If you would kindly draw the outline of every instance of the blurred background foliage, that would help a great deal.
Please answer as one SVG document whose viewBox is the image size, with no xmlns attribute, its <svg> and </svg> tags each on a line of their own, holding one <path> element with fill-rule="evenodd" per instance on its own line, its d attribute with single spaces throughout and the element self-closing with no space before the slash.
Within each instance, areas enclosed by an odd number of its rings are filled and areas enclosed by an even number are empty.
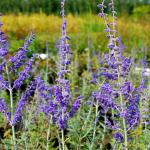
<svg viewBox="0 0 150 150">
<path fill-rule="evenodd" d="M 60 0 L 1 0 L 0 3 L 0 11 L 3 13 L 21 13 L 19 12 L 26 13 L 38 13 L 42 11 L 43 12 L 47 14 L 56 13 L 54 14 L 59 14 L 60 10 Z M 66 11 L 70 13 L 77 14 L 81 14 L 86 12 L 97 13 L 98 11 L 97 4 L 101 1 L 99 0 L 66 0 Z M 137 7 L 143 5 L 149 4 L 149 0 L 115 0 L 116 8 L 117 6 L 117 10 L 121 15 L 121 13 L 125 13 L 132 14 L 135 7 Z M 143 7 L 142 12 L 146 11 L 145 10 Z"/>
<path fill-rule="evenodd" d="M 46 51 L 45 44 L 47 40 L 49 43 L 49 48 L 53 54 L 57 52 L 55 47 L 60 35 L 61 20 L 60 15 L 60 0 L 0 0 L 0 11 L 3 15 L 2 19 L 4 24 L 3 29 L 7 34 L 10 40 L 11 52 L 16 51 L 23 39 L 27 36 L 29 32 L 34 31 L 36 34 L 36 38 L 33 45 L 31 47 L 31 51 L 42 53 Z M 86 51 L 86 49 L 88 46 L 88 38 L 90 35 L 91 43 L 91 49 L 95 51 L 102 52 L 107 51 L 107 40 L 103 31 L 105 27 L 103 20 L 96 15 L 99 13 L 97 6 L 102 0 L 66 0 L 66 5 L 65 10 L 66 10 L 68 26 L 67 30 L 69 35 L 71 39 L 70 43 L 73 51 L 77 51 L 81 53 Z M 150 0 L 115 0 L 115 5 L 117 13 L 118 19 L 118 25 L 119 35 L 121 35 L 126 46 L 126 52 L 133 53 L 132 51 L 136 51 L 135 56 L 139 57 L 143 57 L 143 53 L 141 53 L 143 46 L 148 52 L 150 48 L 150 29 Z M 150 53 L 147 52 L 149 58 Z M 106 9 L 107 13 L 110 12 Z"/>
</svg>

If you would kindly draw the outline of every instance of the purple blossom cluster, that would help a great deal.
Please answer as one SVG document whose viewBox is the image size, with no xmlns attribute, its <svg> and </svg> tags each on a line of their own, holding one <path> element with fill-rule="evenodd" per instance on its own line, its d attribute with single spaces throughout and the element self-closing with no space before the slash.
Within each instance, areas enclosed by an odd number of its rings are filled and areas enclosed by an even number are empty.
<svg viewBox="0 0 150 150">
<path fill-rule="evenodd" d="M 4 80 L 2 75 L 0 75 L 0 88 L 1 90 L 5 90 L 8 89 L 8 82 L 5 80 Z"/>
<path fill-rule="evenodd" d="M 14 115 L 13 110 L 14 110 L 13 105 L 14 101 L 13 96 L 13 89 L 19 89 L 25 80 L 26 79 L 30 77 L 30 73 L 32 69 L 33 61 L 34 63 L 34 58 L 28 59 L 27 55 L 28 51 L 27 49 L 29 45 L 33 40 L 34 38 L 34 33 L 30 34 L 29 38 L 25 41 L 24 45 L 20 48 L 19 47 L 19 51 L 15 53 L 15 55 L 9 58 L 7 55 L 8 53 L 8 43 L 6 37 L 6 36 L 1 30 L 2 23 L 0 22 L 0 68 L 0 89 L 6 91 L 6 89 L 9 93 L 11 106 L 11 113 L 8 112 L 7 106 L 3 99 L 0 99 L 0 111 L 5 115 L 6 119 L 10 122 L 11 126 L 14 126 L 17 121 L 22 117 L 22 112 L 25 107 L 26 103 L 27 104 L 30 97 L 33 94 L 36 87 L 36 81 L 32 81 L 32 82 L 23 94 L 18 102 L 18 106 L 16 107 L 16 111 Z M 23 70 L 17 70 L 22 66 Z M 14 81 L 13 78 L 16 78 Z"/>
<path fill-rule="evenodd" d="M 110 84 L 108 83 L 103 83 L 100 88 L 101 89 L 95 92 L 93 92 L 93 97 L 100 103 L 102 108 L 106 111 L 107 111 L 111 108 L 115 107 L 114 100 L 114 95 L 113 91 L 114 92 Z"/>
<path fill-rule="evenodd" d="M 31 95 L 32 97 L 34 93 L 37 85 L 37 81 L 36 79 L 32 81 L 31 82 L 26 90 L 21 96 L 20 100 L 18 102 L 15 113 L 14 112 L 14 117 L 12 122 L 12 126 L 16 124 L 21 119 L 23 114 L 22 114 L 24 109 L 25 109 L 26 106 L 29 102 Z"/>
<path fill-rule="evenodd" d="M 5 99 L 0 98 L 0 113 L 1 111 L 4 115 L 5 117 L 6 115 L 6 119 L 10 122 L 11 122 L 10 116 L 10 112 L 9 114 L 8 109 L 4 100 Z"/>
<path fill-rule="evenodd" d="M 68 87 L 68 85 L 66 85 L 66 81 L 65 84 L 66 88 L 64 89 L 67 91 L 63 92 L 62 89 L 63 91 L 62 87 L 57 84 L 54 86 L 48 86 L 44 84 L 43 80 L 39 77 L 38 76 L 37 85 L 37 89 L 38 95 L 39 95 L 41 100 L 40 101 L 41 104 L 37 107 L 39 107 L 38 110 L 39 110 L 45 114 L 47 116 L 52 118 L 53 123 L 57 124 L 59 128 L 59 129 L 63 129 L 67 127 L 67 122 L 69 118 L 73 117 L 75 113 L 76 113 L 80 106 L 81 102 L 82 96 L 78 96 L 76 100 L 73 103 L 72 107 L 69 110 L 69 102 L 70 102 L 72 98 L 69 91 L 71 90 Z M 69 95 L 68 93 L 69 92 Z"/>
<path fill-rule="evenodd" d="M 67 78 L 67 75 L 70 73 L 69 66 L 71 63 L 72 52 L 71 51 L 70 46 L 68 43 L 68 39 L 69 39 L 66 34 L 66 21 L 64 18 L 62 26 L 62 36 L 57 47 L 59 51 L 59 63 L 57 75 L 57 81 L 56 79 L 57 84 L 51 87 L 45 85 L 41 78 L 38 78 L 38 84 L 37 89 L 40 97 L 43 99 L 42 102 L 41 110 L 47 115 L 52 117 L 53 122 L 57 124 L 60 130 L 61 129 L 65 129 L 67 125 L 67 122 L 69 118 L 74 116 L 74 115 L 77 111 L 79 109 L 82 97 L 83 96 L 78 96 L 76 100 L 74 102 L 72 106 L 69 111 L 69 104 L 72 100 L 72 98 L 70 88 L 70 82 Z"/>
<path fill-rule="evenodd" d="M 32 69 L 32 64 L 33 66 L 34 59 L 30 59 L 26 64 L 26 67 L 25 65 L 24 70 L 19 73 L 19 77 L 14 81 L 13 89 L 14 88 L 18 89 L 23 83 L 24 80 L 30 77 L 29 73 Z"/>
<path fill-rule="evenodd" d="M 67 119 L 68 121 L 69 117 L 73 117 L 76 112 L 79 108 L 80 106 L 80 102 L 82 98 L 81 96 L 78 97 L 73 104 L 69 113 L 68 110 L 69 102 L 70 102 L 72 98 L 70 90 L 70 82 L 67 78 L 67 74 L 71 71 L 69 71 L 69 67 L 71 63 L 72 53 L 70 47 L 69 43 L 68 45 L 68 40 L 69 38 L 66 33 L 66 29 L 67 23 L 65 18 L 64 17 L 64 11 L 62 8 L 62 15 L 63 21 L 61 30 L 62 32 L 62 36 L 60 40 L 58 48 L 59 52 L 59 66 L 57 76 L 58 76 L 56 85 L 54 88 L 54 98 L 57 103 L 58 111 L 58 117 L 57 123 L 60 129 L 65 129 L 67 125 Z M 64 2 L 63 0 L 62 3 Z"/>
<path fill-rule="evenodd" d="M 67 126 L 67 122 L 69 118 L 74 116 L 74 115 L 77 111 L 79 109 L 82 97 L 83 96 L 78 96 L 76 100 L 73 103 L 73 104 L 69 110 L 69 104 L 72 100 L 72 97 L 70 89 L 70 82 L 67 78 L 67 77 L 70 72 L 69 67 L 71 63 L 72 56 L 72 52 L 70 48 L 70 44 L 68 42 L 69 38 L 70 39 L 67 35 L 66 31 L 67 23 L 65 18 L 64 9 L 64 3 L 66 3 L 62 0 L 61 3 L 61 7 L 62 9 L 61 14 L 63 22 L 62 23 L 61 31 L 62 35 L 57 46 L 59 53 L 59 59 L 57 75 L 56 85 L 50 88 L 45 85 L 44 85 L 43 81 L 39 78 L 39 81 L 38 92 L 41 98 L 45 100 L 41 106 L 44 113 L 51 116 L 54 123 L 56 123 L 61 130 L 65 129 Z"/>
<path fill-rule="evenodd" d="M 5 36 L 4 32 L 1 31 L 1 29 L 2 25 L 3 25 L 1 21 L 0 22 L 0 58 L 3 57 L 5 57 L 7 55 L 8 51 L 8 44 L 6 34 Z M 1 17 L 1 16 L 0 15 L 0 17 Z"/>
<path fill-rule="evenodd" d="M 11 69 L 11 71 L 14 71 L 19 68 L 23 65 L 24 65 L 25 61 L 29 59 L 28 58 L 27 56 L 28 50 L 27 49 L 29 45 L 30 45 L 33 40 L 35 36 L 34 33 L 32 33 L 28 36 L 30 37 L 25 41 L 24 45 L 20 48 L 19 49 L 12 58 L 11 56 L 9 60 L 12 64 Z"/>
<path fill-rule="evenodd" d="M 106 5 L 105 7 L 105 0 L 103 0 L 101 4 L 97 5 L 102 10 L 100 11 L 99 16 L 105 20 L 106 28 L 104 31 L 107 35 L 108 41 L 108 46 L 109 52 L 108 54 L 104 54 L 102 58 L 102 67 L 99 68 L 95 74 L 95 71 L 92 77 L 92 83 L 97 84 L 99 85 L 99 90 L 95 92 L 93 92 L 93 96 L 99 103 L 99 104 L 105 111 L 106 112 L 110 110 L 113 110 L 114 114 L 113 121 L 113 123 L 106 119 L 106 125 L 115 131 L 114 137 L 116 141 L 121 143 L 123 142 L 125 143 L 125 147 L 127 147 L 127 139 L 131 130 L 134 130 L 140 123 L 141 116 L 140 113 L 140 109 L 139 107 L 144 88 L 144 80 L 142 77 L 141 84 L 136 89 L 135 87 L 129 79 L 130 70 L 132 66 L 133 62 L 131 58 L 124 57 L 123 54 L 125 47 L 122 42 L 120 37 L 117 35 L 116 24 L 115 19 L 116 21 L 116 13 L 114 9 L 114 4 L 113 0 L 110 0 L 109 4 L 108 5 L 109 8 L 112 13 L 113 21 L 109 23 L 108 15 L 104 12 L 107 7 Z M 104 82 L 100 85 L 98 83 L 98 78 L 100 78 L 104 80 Z"/>
</svg>

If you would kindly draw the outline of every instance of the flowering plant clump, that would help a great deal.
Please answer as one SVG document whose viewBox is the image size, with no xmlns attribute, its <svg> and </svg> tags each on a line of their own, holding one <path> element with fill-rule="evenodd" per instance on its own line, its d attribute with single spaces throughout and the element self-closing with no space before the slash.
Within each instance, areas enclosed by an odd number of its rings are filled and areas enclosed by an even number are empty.
<svg viewBox="0 0 150 150">
<path fill-rule="evenodd" d="M 128 141 L 131 132 L 136 129 L 137 126 L 141 124 L 141 119 L 140 106 L 144 89 L 145 89 L 145 80 L 143 75 L 139 86 L 134 86 L 130 78 L 130 70 L 132 67 L 133 63 L 132 59 L 127 57 L 123 56 L 123 51 L 125 47 L 122 43 L 121 38 L 117 35 L 116 22 L 116 12 L 114 8 L 114 1 L 110 0 L 109 4 L 109 8 L 112 13 L 112 21 L 109 22 L 108 15 L 104 12 L 107 7 L 104 0 L 97 6 L 102 10 L 99 14 L 100 18 L 104 18 L 106 26 L 105 32 L 107 33 L 109 53 L 103 55 L 102 61 L 103 67 L 99 68 L 97 75 L 94 74 L 92 78 L 92 82 L 96 84 L 98 83 L 98 78 L 101 77 L 104 81 L 100 86 L 99 84 L 99 89 L 95 92 L 93 92 L 93 96 L 106 114 L 110 110 L 112 110 L 113 122 L 105 117 L 105 125 L 113 130 L 114 130 L 114 137 L 118 143 L 123 143 L 122 146 L 126 149 L 128 149 Z"/>
<path fill-rule="evenodd" d="M 81 56 L 81 60 L 77 58 L 79 52 L 75 51 L 75 59 L 70 46 L 70 38 L 67 34 L 67 20 L 65 14 L 65 0 L 61 0 L 61 17 L 62 21 L 60 38 L 56 45 L 57 53 L 57 59 L 53 61 L 57 67 L 53 70 L 56 77 L 49 76 L 49 68 L 53 69 L 51 65 L 49 56 L 48 43 L 46 41 L 46 51 L 47 53 L 43 59 L 40 54 L 33 55 L 29 58 L 29 46 L 34 39 L 35 35 L 31 33 L 22 46 L 12 56 L 9 50 L 9 46 L 7 38 L 1 28 L 3 24 L 0 20 L 0 112 L 3 117 L 0 121 L 1 123 L 5 117 L 6 122 L 4 127 L 0 126 L 0 149 L 36 149 L 45 150 L 57 149 L 61 150 L 76 149 L 78 150 L 87 149 L 93 150 L 98 149 L 110 149 L 117 150 L 121 149 L 125 150 L 132 149 L 143 149 L 147 148 L 145 143 L 149 143 L 149 132 L 148 125 L 150 124 L 149 117 L 149 94 L 147 70 L 148 66 L 146 57 L 141 63 L 142 67 L 139 78 L 135 83 L 132 77 L 132 70 L 134 70 L 134 58 L 128 57 L 124 54 L 125 47 L 118 33 L 117 26 L 117 12 L 115 11 L 114 0 L 109 0 L 108 3 L 104 0 L 97 6 L 102 11 L 97 15 L 104 20 L 106 26 L 104 30 L 108 41 L 107 48 L 108 52 L 102 54 L 102 58 L 94 49 L 91 54 L 92 44 L 92 39 L 88 34 L 88 46 Z M 36 78 L 31 74 L 37 69 L 34 65 L 36 60 L 42 64 L 38 65 L 40 73 L 35 72 Z M 44 63 L 46 64 L 46 71 L 44 80 L 42 74 Z M 105 12 L 108 12 L 113 15 L 111 17 Z M 143 147 L 140 144 L 146 140 Z M 83 60 L 86 56 L 88 59 Z M 86 100 L 83 100 L 83 95 Z M 80 65 L 81 62 L 85 63 Z M 77 42 L 77 47 L 79 46 Z"/>
<path fill-rule="evenodd" d="M 59 52 L 58 55 L 58 59 L 59 59 L 56 84 L 51 87 L 49 87 L 45 85 L 40 77 L 38 78 L 37 89 L 39 96 L 45 101 L 42 101 L 42 106 L 40 107 L 43 112 L 51 118 L 52 122 L 57 124 L 59 128 L 62 132 L 62 149 L 65 149 L 64 136 L 64 130 L 67 126 L 68 119 L 74 116 L 74 115 L 77 111 L 79 109 L 82 97 L 83 96 L 78 96 L 76 100 L 73 103 L 73 104 L 69 110 L 69 104 L 72 100 L 72 97 L 70 89 L 70 82 L 68 78 L 67 80 L 67 76 L 70 72 L 69 67 L 71 63 L 72 56 L 72 52 L 70 48 L 70 44 L 68 42 L 69 38 L 70 39 L 67 35 L 66 30 L 67 22 L 65 18 L 64 9 L 65 1 L 63 0 L 61 2 L 61 9 L 62 7 L 61 13 L 63 24 L 62 22 L 61 33 L 61 37 L 57 46 Z"/>
<path fill-rule="evenodd" d="M 54 85 L 50 87 L 44 84 L 43 80 L 39 76 L 37 80 L 38 81 L 37 86 L 38 84 L 37 89 L 40 97 L 48 102 L 48 106 L 44 104 L 41 107 L 46 115 L 49 112 L 51 112 L 52 118 L 57 122 L 59 129 L 65 129 L 67 124 L 67 119 L 68 121 L 69 117 L 73 117 L 75 113 L 78 109 L 80 105 L 81 96 L 77 97 L 77 99 L 73 104 L 71 110 L 70 108 L 70 112 L 67 112 L 69 103 L 72 98 L 70 88 L 70 82 L 67 78 L 67 76 L 70 72 L 69 67 L 71 63 L 72 53 L 70 48 L 70 44 L 68 42 L 69 37 L 67 36 L 66 32 L 66 28 L 67 24 L 64 13 L 64 5 L 65 1 L 62 1 L 61 4 L 62 9 L 61 13 L 63 20 L 61 31 L 62 35 L 57 46 L 59 53 L 58 57 L 59 61 L 58 66 L 56 85 Z M 45 106 L 44 108 L 42 107 Z M 55 114 L 54 112 L 55 109 Z"/>
<path fill-rule="evenodd" d="M 0 69 L 0 89 L 5 91 L 7 90 L 9 91 L 10 103 L 10 110 L 8 107 L 4 99 L 5 98 L 0 98 L 0 110 L 5 116 L 8 121 L 12 127 L 12 129 L 14 149 L 16 149 L 15 128 L 14 129 L 15 124 L 21 120 L 25 106 L 28 102 L 29 99 L 34 92 L 36 85 L 36 81 L 32 81 L 26 91 L 22 94 L 17 106 L 15 111 L 14 107 L 15 103 L 13 95 L 13 90 L 19 90 L 20 88 L 23 84 L 25 80 L 31 77 L 30 72 L 32 71 L 32 67 L 34 60 L 34 56 L 30 59 L 27 57 L 28 49 L 27 49 L 30 44 L 33 40 L 34 39 L 34 35 L 33 33 L 29 35 L 29 37 L 18 51 L 19 52 L 16 52 L 14 56 L 9 56 L 8 52 L 9 48 L 7 39 L 5 34 L 1 31 L 2 23 L 1 21 L 0 23 L 0 62 L 1 60 Z"/>
</svg>

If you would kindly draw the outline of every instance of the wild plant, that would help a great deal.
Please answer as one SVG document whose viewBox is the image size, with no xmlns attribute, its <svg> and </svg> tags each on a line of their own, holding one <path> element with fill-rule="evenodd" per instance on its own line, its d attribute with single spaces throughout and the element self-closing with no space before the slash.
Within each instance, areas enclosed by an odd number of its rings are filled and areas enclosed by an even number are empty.
<svg viewBox="0 0 150 150">
<path fill-rule="evenodd" d="M 28 47 L 32 42 L 34 38 L 34 33 L 30 34 L 28 39 L 26 39 L 24 43 L 15 54 L 14 56 L 10 56 L 9 51 L 9 47 L 6 35 L 1 31 L 2 23 L 0 20 L 0 62 L 1 60 L 0 69 L 0 89 L 9 93 L 9 97 L 10 101 L 8 106 L 6 103 L 9 102 L 4 98 L 0 98 L 0 110 L 4 115 L 9 123 L 12 129 L 12 146 L 13 144 L 15 150 L 17 149 L 16 137 L 15 126 L 17 123 L 22 121 L 23 113 L 23 111 L 30 98 L 34 92 L 34 91 L 36 87 L 36 80 L 32 79 L 31 81 L 24 92 L 21 91 L 21 86 L 24 87 L 24 82 L 31 78 L 32 66 L 34 62 L 34 57 L 33 57 L 29 59 L 27 55 L 28 53 Z M 19 94 L 22 95 L 18 97 L 20 97 L 17 103 L 17 105 L 14 96 L 14 92 L 15 90 L 19 92 L 23 92 Z"/>
<path fill-rule="evenodd" d="M 106 27 L 103 32 L 106 32 L 108 41 L 108 48 L 109 52 L 108 54 L 104 54 L 100 66 L 101 66 L 98 70 L 96 75 L 93 75 L 93 83 L 98 85 L 98 90 L 92 93 L 93 97 L 96 101 L 95 120 L 95 127 L 93 131 L 93 138 L 91 146 L 93 150 L 96 128 L 97 121 L 99 116 L 103 114 L 104 120 L 104 134 L 106 134 L 108 128 L 113 131 L 113 136 L 116 141 L 113 147 L 115 149 L 117 148 L 128 149 L 131 137 L 132 133 L 141 123 L 142 119 L 140 110 L 140 106 L 143 100 L 142 98 L 144 93 L 145 87 L 146 89 L 145 83 L 144 72 L 142 76 L 141 81 L 139 85 L 135 85 L 130 77 L 130 71 L 133 65 L 133 59 L 125 56 L 123 54 L 125 47 L 122 42 L 121 37 L 118 36 L 117 29 L 116 25 L 117 25 L 116 21 L 117 17 L 116 16 L 117 12 L 115 11 L 114 2 L 113 0 L 109 1 L 108 7 L 105 4 L 105 0 L 97 6 L 100 8 L 101 12 L 99 13 L 99 17 L 104 19 Z M 112 15 L 112 19 L 107 16 L 109 15 L 105 12 L 107 8 L 111 11 Z M 112 120 L 108 119 L 106 115 L 110 110 L 112 114 Z M 99 112 L 99 107 L 100 105 L 102 108 Z M 102 80 L 99 83 L 99 77 Z"/>
<path fill-rule="evenodd" d="M 73 100 L 70 89 L 70 82 L 67 76 L 70 72 L 69 67 L 71 63 L 72 56 L 72 52 L 70 48 L 70 44 L 68 42 L 69 38 L 66 31 L 67 22 L 65 18 L 65 9 L 64 11 L 65 0 L 61 0 L 61 12 L 62 20 L 61 33 L 61 37 L 57 45 L 58 51 L 58 67 L 57 74 L 56 85 L 50 86 L 45 85 L 43 81 L 40 77 L 38 78 L 37 89 L 38 93 L 42 100 L 42 105 L 39 109 L 43 111 L 45 115 L 49 117 L 49 124 L 53 124 L 52 123 L 56 124 L 61 132 L 61 142 L 60 149 L 65 150 L 64 128 L 65 130 L 67 126 L 68 119 L 73 117 L 77 110 L 79 109 L 82 97 L 80 96 L 79 95 L 70 107 L 70 104 Z M 47 134 L 47 140 L 48 142 L 50 132 L 50 128 L 49 127 Z M 47 149 L 49 149 L 49 145 L 47 142 Z M 59 132 L 58 135 L 60 134 Z"/>
</svg>

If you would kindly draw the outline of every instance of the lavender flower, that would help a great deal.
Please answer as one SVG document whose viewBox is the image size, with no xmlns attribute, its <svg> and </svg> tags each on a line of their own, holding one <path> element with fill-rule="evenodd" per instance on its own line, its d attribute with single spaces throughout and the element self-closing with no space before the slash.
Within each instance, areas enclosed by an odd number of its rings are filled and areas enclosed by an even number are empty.
<svg viewBox="0 0 150 150">
<path fill-rule="evenodd" d="M 6 89 L 4 90 L 8 89 L 8 82 L 7 81 L 3 79 L 2 75 L 0 75 L 0 89 L 4 89 L 2 90 Z"/>
<path fill-rule="evenodd" d="M 24 70 L 19 73 L 19 75 L 18 80 L 17 78 L 14 82 L 14 86 L 12 87 L 18 89 L 22 84 L 25 79 L 30 77 L 29 73 L 32 69 L 32 67 L 34 59 L 30 59 L 27 63 L 27 66 L 25 66 Z"/>
<path fill-rule="evenodd" d="M 2 62 L 0 65 L 0 73 L 2 74 L 4 70 L 5 64 L 5 62 Z"/>
<path fill-rule="evenodd" d="M 38 77 L 37 78 L 37 91 L 40 99 L 39 103 L 38 108 L 39 111 L 44 113 L 47 116 L 52 118 L 53 122 L 55 122 L 57 117 L 58 110 L 57 105 L 54 101 L 53 99 L 54 87 L 52 86 L 45 85 L 43 80 L 42 80 L 40 76 Z"/>
<path fill-rule="evenodd" d="M 64 11 L 64 1 L 62 1 L 62 9 L 61 13 L 63 20 L 62 27 L 61 29 L 62 35 L 60 39 L 59 45 L 57 46 L 59 51 L 59 66 L 57 75 L 58 77 L 57 81 L 57 85 L 54 88 L 54 100 L 55 102 L 56 100 L 58 109 L 59 109 L 57 117 L 58 117 L 57 122 L 59 128 L 63 130 L 65 127 L 66 129 L 67 121 L 69 118 L 69 113 L 67 112 L 67 108 L 72 96 L 71 97 L 70 88 L 70 83 L 68 79 L 67 80 L 66 75 L 70 72 L 68 68 L 71 63 L 72 57 L 72 53 L 70 47 L 70 46 L 68 43 L 68 39 L 71 39 L 67 36 L 66 29 L 67 23 L 65 18 Z M 73 104 L 71 112 L 71 117 L 72 117 L 79 107 L 79 99 Z"/>
<path fill-rule="evenodd" d="M 0 61 L 1 59 L 0 66 L 0 89 L 5 90 L 6 90 L 9 92 L 10 100 L 10 109 L 11 113 L 7 112 L 7 107 L 5 103 L 1 98 L 0 101 L 0 109 L 7 119 L 12 127 L 12 139 L 13 145 L 15 150 L 17 149 L 14 124 L 15 125 L 22 117 L 22 114 L 26 104 L 27 104 L 30 97 L 33 93 L 35 89 L 36 84 L 35 86 L 34 80 L 33 82 L 27 89 L 26 91 L 22 96 L 18 103 L 15 114 L 14 113 L 14 105 L 13 92 L 13 88 L 19 88 L 25 79 L 29 77 L 29 72 L 31 71 L 32 67 L 33 60 L 32 59 L 26 63 L 28 65 L 26 66 L 25 66 L 24 70 L 19 73 L 19 78 L 14 81 L 14 85 L 11 76 L 12 78 L 12 72 L 17 74 L 13 74 L 14 75 L 18 74 L 18 69 L 23 65 L 24 65 L 27 60 L 27 56 L 26 56 L 28 51 L 27 50 L 28 45 L 31 43 L 34 36 L 34 34 L 31 34 L 28 40 L 26 40 L 24 44 L 15 55 L 8 60 L 6 56 L 8 52 L 8 43 L 4 34 L 1 30 L 1 28 L 2 24 L 0 20 Z M 6 74 L 7 79 L 5 81 L 5 77 L 3 80 L 3 76 L 2 76 L 5 72 Z M 14 86 L 12 87 L 13 84 Z"/>
<path fill-rule="evenodd" d="M 60 62 L 59 62 L 61 70 L 66 70 L 66 68 L 63 68 L 69 66 L 71 62 L 72 54 L 70 47 L 70 46 L 67 42 L 68 38 L 69 39 L 67 35 L 66 37 L 66 20 L 64 20 L 62 26 L 62 36 L 59 42 L 59 46 L 58 44 L 57 46 L 59 50 L 59 56 Z"/>
<path fill-rule="evenodd" d="M 45 115 L 48 116 L 52 116 L 52 120 L 55 121 L 56 120 L 57 112 L 58 114 L 57 106 L 53 101 L 51 98 L 48 102 L 48 104 L 42 104 L 42 106 L 40 108 L 41 111 L 44 112 Z"/>
<path fill-rule="evenodd" d="M 115 140 L 120 143 L 123 142 L 123 135 L 121 133 L 117 132 L 114 134 L 114 136 Z"/>
<path fill-rule="evenodd" d="M 33 95 L 36 88 L 37 82 L 35 79 L 34 81 L 32 81 L 26 90 L 22 95 L 19 101 L 18 102 L 16 109 L 16 112 L 15 112 L 12 124 L 12 126 L 16 124 L 16 122 L 17 122 L 22 118 L 22 114 L 25 107 L 28 103 L 31 96 Z"/>
<path fill-rule="evenodd" d="M 97 82 L 97 80 L 98 76 L 96 72 L 95 72 L 92 74 L 91 83 L 96 84 Z"/>
<path fill-rule="evenodd" d="M 60 113 L 58 117 L 57 122 L 59 129 L 63 129 L 62 130 L 66 128 L 67 126 L 68 116 L 67 115 L 63 116 L 62 117 L 62 113 Z"/>
<path fill-rule="evenodd" d="M 49 87 L 47 84 L 46 86 L 40 76 L 38 77 L 37 78 L 37 90 L 41 98 L 46 100 L 47 101 L 52 98 L 52 95 L 53 87 Z"/>
<path fill-rule="evenodd" d="M 61 15 L 63 20 L 61 28 L 61 31 L 62 35 L 57 46 L 59 53 L 59 61 L 57 75 L 57 81 L 56 79 L 57 84 L 52 87 L 46 86 L 40 78 L 39 81 L 39 85 L 37 89 L 38 89 L 39 96 L 43 99 L 45 99 L 45 103 L 42 99 L 42 108 L 44 113 L 48 116 L 50 115 L 53 119 L 54 121 L 55 119 L 54 123 L 56 123 L 61 130 L 65 129 L 67 127 L 67 123 L 68 119 L 74 115 L 78 109 L 80 105 L 81 97 L 78 97 L 76 101 L 73 104 L 71 108 L 70 112 L 68 112 L 69 103 L 72 99 L 72 96 L 70 90 L 70 82 L 67 77 L 67 76 L 70 72 L 69 67 L 71 63 L 72 57 L 72 53 L 70 48 L 70 44 L 68 42 L 69 38 L 70 39 L 67 35 L 66 31 L 67 23 L 65 18 L 64 9 L 64 1 L 62 0 L 61 3 L 62 10 L 61 11 Z M 48 93 L 50 87 L 52 90 L 49 92 Z"/>
<path fill-rule="evenodd" d="M 121 87 L 121 92 L 124 97 L 125 100 L 129 100 L 127 99 L 130 98 L 131 95 L 134 90 L 135 90 L 131 82 L 125 82 Z"/>
<path fill-rule="evenodd" d="M 31 33 L 29 36 L 29 38 L 25 41 L 24 45 L 20 48 L 19 47 L 19 51 L 15 53 L 15 54 L 12 58 L 11 56 L 9 60 L 12 64 L 11 70 L 15 71 L 15 69 L 17 69 L 21 67 L 23 65 L 27 58 L 27 52 L 28 52 L 27 48 L 31 43 L 33 40 L 35 35 L 33 34 L 35 33 Z"/>
<path fill-rule="evenodd" d="M 0 112 L 2 112 L 5 116 L 10 123 L 11 121 L 10 116 L 10 112 L 9 114 L 6 104 L 2 98 L 0 98 Z"/>
<path fill-rule="evenodd" d="M 102 17 L 103 19 L 104 13 L 100 13 L 98 15 L 101 19 Z"/>
<path fill-rule="evenodd" d="M 69 114 L 70 117 L 73 117 L 74 115 L 80 107 L 81 103 L 81 100 L 84 98 L 82 96 L 78 96 L 76 100 L 74 102 L 72 106 L 71 110 Z"/>
<path fill-rule="evenodd" d="M 140 120 L 140 113 L 138 103 L 139 105 L 140 95 L 138 94 L 134 94 L 132 98 L 130 98 L 127 108 L 126 116 L 125 117 L 127 126 L 129 127 L 127 128 L 132 128 L 137 126 Z"/>
<path fill-rule="evenodd" d="M 28 51 L 26 49 L 22 48 L 20 48 L 18 52 L 15 53 L 15 56 L 9 58 L 11 59 L 9 60 L 12 64 L 13 62 L 13 67 L 11 68 L 15 67 L 15 69 L 16 69 L 23 65 L 24 64 L 24 60 L 27 58 L 26 54 Z"/>
<path fill-rule="evenodd" d="M 6 34 L 5 36 L 4 32 L 1 31 L 1 28 L 3 24 L 2 24 L 0 20 L 0 57 L 3 57 L 7 55 L 8 51 L 8 43 L 6 39 Z M 1 19 L 1 18 L 0 17 L 0 19 Z"/>
<path fill-rule="evenodd" d="M 116 21 L 116 12 L 114 9 L 114 1 L 110 0 L 110 2 L 108 6 L 111 12 L 112 12 L 113 22 L 109 22 L 109 18 L 107 16 L 104 12 L 105 6 L 104 8 L 104 4 L 105 0 L 103 0 L 101 4 L 97 5 L 101 10 L 99 16 L 105 20 L 106 27 L 105 32 L 107 33 L 107 37 L 109 41 L 107 46 L 109 50 L 109 54 L 107 54 L 103 55 L 103 63 L 104 67 L 101 67 L 99 70 L 98 76 L 104 78 L 104 83 L 100 86 L 98 91 L 94 92 L 93 91 L 93 96 L 99 103 L 105 111 L 106 112 L 110 109 L 114 110 L 115 116 L 113 122 L 113 124 L 118 124 L 117 128 L 113 128 L 113 125 L 109 122 L 107 118 L 106 117 L 107 126 L 112 127 L 113 130 L 115 130 L 114 138 L 115 138 L 117 142 L 122 143 L 123 141 L 125 146 L 127 149 L 127 145 L 128 133 L 136 128 L 140 122 L 140 110 L 139 106 L 142 94 L 144 94 L 142 92 L 144 88 L 144 83 L 142 80 L 140 87 L 136 88 L 134 86 L 128 77 L 129 75 L 132 64 L 133 63 L 131 58 L 126 58 L 123 56 L 123 52 L 125 48 L 119 36 L 117 36 L 116 24 L 115 19 Z M 118 132 L 120 131 L 124 131 L 122 133 Z"/>
</svg>

